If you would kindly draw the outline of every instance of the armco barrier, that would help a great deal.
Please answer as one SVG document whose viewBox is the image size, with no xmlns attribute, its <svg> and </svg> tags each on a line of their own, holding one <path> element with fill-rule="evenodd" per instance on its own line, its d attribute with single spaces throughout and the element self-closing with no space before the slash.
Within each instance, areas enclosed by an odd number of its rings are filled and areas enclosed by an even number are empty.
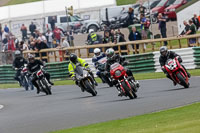
<svg viewBox="0 0 200 133">
<path fill-rule="evenodd" d="M 69 62 L 58 62 L 56 63 L 48 63 L 47 62 L 46 67 L 45 69 L 50 73 L 51 77 L 51 79 L 56 80 L 58 80 L 67 79 L 69 74 L 68 71 L 68 66 Z M 14 80 L 14 76 L 16 72 L 13 70 L 12 65 L 3 65 L 5 66 L 0 66 L 0 83 L 15 83 L 16 81 Z"/>
<path fill-rule="evenodd" d="M 183 63 L 182 64 L 188 69 L 195 69 L 196 67 L 194 55 L 194 51 L 193 48 L 185 48 L 181 49 L 175 49 L 170 51 L 173 51 L 180 55 L 183 60 Z M 160 72 L 162 71 L 160 65 L 159 61 L 160 53 L 158 52 L 153 52 L 154 56 L 155 66 L 156 72 Z"/>
<path fill-rule="evenodd" d="M 125 57 L 129 62 L 127 67 L 134 73 L 140 73 L 151 72 L 155 72 L 154 59 L 154 54 L 152 53 L 147 53 L 145 54 L 135 55 L 131 55 L 125 56 Z"/>
<path fill-rule="evenodd" d="M 196 68 L 200 69 L 200 47 L 196 47 L 192 49 L 194 50 L 195 63 L 196 67 Z"/>
</svg>

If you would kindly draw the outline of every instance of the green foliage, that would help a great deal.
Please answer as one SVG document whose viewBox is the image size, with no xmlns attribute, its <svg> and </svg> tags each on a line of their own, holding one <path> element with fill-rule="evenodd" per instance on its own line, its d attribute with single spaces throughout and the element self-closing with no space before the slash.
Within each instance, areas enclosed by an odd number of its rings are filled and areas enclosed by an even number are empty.
<svg viewBox="0 0 200 133">
<path fill-rule="evenodd" d="M 117 0 L 117 5 L 122 5 L 133 4 L 137 2 L 137 0 Z"/>
<path fill-rule="evenodd" d="M 32 2 L 40 1 L 42 0 L 10 0 L 7 4 L 7 5 L 11 5 L 20 4 Z"/>
</svg>

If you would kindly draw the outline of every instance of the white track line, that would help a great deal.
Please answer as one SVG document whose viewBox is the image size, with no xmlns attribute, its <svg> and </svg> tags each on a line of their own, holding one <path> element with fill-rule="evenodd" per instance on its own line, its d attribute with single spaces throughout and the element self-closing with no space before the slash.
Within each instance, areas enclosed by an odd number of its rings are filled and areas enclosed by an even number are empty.
<svg viewBox="0 0 200 133">
<path fill-rule="evenodd" d="M 2 105 L 0 105 L 0 109 L 1 109 L 5 106 Z"/>
</svg>

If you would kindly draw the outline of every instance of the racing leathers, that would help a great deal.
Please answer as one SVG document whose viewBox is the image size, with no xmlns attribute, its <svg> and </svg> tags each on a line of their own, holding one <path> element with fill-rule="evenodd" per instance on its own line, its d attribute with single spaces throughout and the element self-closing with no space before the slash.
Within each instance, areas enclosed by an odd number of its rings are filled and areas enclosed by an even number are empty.
<svg viewBox="0 0 200 133">
<path fill-rule="evenodd" d="M 36 72 L 40 70 L 43 65 L 44 67 L 44 64 L 39 60 L 35 60 L 33 63 L 29 62 L 28 66 L 27 66 L 29 71 L 32 75 L 33 76 L 32 80 L 31 80 L 33 85 L 37 88 L 37 93 L 41 92 L 40 91 L 40 89 L 37 83 L 36 82 L 37 78 L 38 79 L 36 75 Z M 44 71 L 43 72 L 44 74 L 50 84 L 54 84 L 51 82 L 50 81 L 50 74 Z"/>
<path fill-rule="evenodd" d="M 166 74 L 167 78 L 171 79 L 173 81 L 172 79 L 164 67 L 163 67 L 168 59 L 175 59 L 173 58 L 178 57 L 179 64 L 180 63 L 182 63 L 182 59 L 179 55 L 172 51 L 168 51 L 167 55 L 166 56 L 162 56 L 162 54 L 159 59 L 160 64 L 162 68 L 162 71 Z M 184 66 L 181 64 L 181 65 L 185 70 L 188 75 L 189 78 L 190 76 L 190 75 Z"/>
<path fill-rule="evenodd" d="M 76 64 L 77 65 L 80 63 L 81 66 L 87 69 L 89 73 L 92 77 L 94 81 L 95 85 L 97 85 L 97 83 L 95 79 L 93 74 L 90 69 L 88 63 L 84 62 L 86 61 L 80 58 L 77 58 L 77 59 L 76 63 L 74 63 L 70 61 L 70 62 L 68 66 L 68 70 L 71 76 L 71 77 L 79 87 L 78 79 L 77 81 L 75 73 L 76 74 L 75 72 L 76 68 Z"/>
<path fill-rule="evenodd" d="M 109 57 L 106 63 L 106 71 L 110 73 L 110 66 L 115 63 L 117 62 L 123 66 L 125 61 L 125 57 L 123 57 L 117 54 L 114 54 L 116 55 L 112 55 L 114 56 L 110 58 Z M 127 67 L 126 69 L 125 67 L 127 75 L 133 79 L 135 83 L 135 79 L 131 71 L 131 69 L 130 71 Z M 114 82 L 113 84 L 115 84 Z"/>
<path fill-rule="evenodd" d="M 99 70 L 98 69 L 99 64 L 98 61 L 104 58 L 106 58 L 106 57 L 105 53 L 100 53 L 100 55 L 98 56 L 94 55 L 93 59 L 92 57 L 92 62 L 97 70 L 96 75 L 100 78 L 102 79 L 101 75 Z M 103 81 L 104 80 L 102 80 L 102 81 Z"/>
<path fill-rule="evenodd" d="M 27 61 L 22 57 L 16 57 L 14 61 L 13 62 L 13 67 L 16 71 L 16 75 L 15 75 L 14 79 L 18 81 L 20 84 L 21 86 L 21 83 L 19 77 L 21 72 L 20 68 L 26 64 L 27 64 Z"/>
</svg>

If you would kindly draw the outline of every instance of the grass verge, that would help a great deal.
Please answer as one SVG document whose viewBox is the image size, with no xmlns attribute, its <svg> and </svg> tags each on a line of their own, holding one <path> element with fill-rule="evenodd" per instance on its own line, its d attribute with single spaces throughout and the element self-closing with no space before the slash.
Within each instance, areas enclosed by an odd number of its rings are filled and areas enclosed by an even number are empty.
<svg viewBox="0 0 200 133">
<path fill-rule="evenodd" d="M 5 5 L 13 5 L 26 3 L 33 2 L 40 1 L 42 0 L 11 0 Z"/>
<path fill-rule="evenodd" d="M 115 0 L 117 1 L 117 5 L 122 5 L 133 4 L 137 2 L 137 0 Z"/>
<path fill-rule="evenodd" d="M 135 78 L 138 80 L 154 79 L 157 79 L 164 78 L 167 76 L 163 75 L 165 74 L 161 72 L 157 73 L 153 72 L 154 73 L 142 73 L 134 74 Z M 57 85 L 73 85 L 74 83 L 74 81 L 70 80 L 64 80 L 60 81 L 55 81 L 54 84 Z M 21 87 L 17 84 L 0 84 L 0 89 L 14 88 L 18 88 Z M 200 69 L 196 69 L 194 70 L 189 70 L 189 72 L 190 72 L 192 76 L 200 76 Z M 96 79 L 98 83 L 101 83 L 101 80 L 98 78 Z"/>
<path fill-rule="evenodd" d="M 195 133 L 199 133 L 200 129 L 199 122 L 200 124 L 200 103 L 196 103 L 182 107 L 177 108 L 159 112 L 136 116 L 125 119 L 117 120 L 95 124 L 90 125 L 81 127 L 79 127 L 63 130 L 52 132 L 50 133 L 190 133 L 188 132 Z"/>
</svg>

